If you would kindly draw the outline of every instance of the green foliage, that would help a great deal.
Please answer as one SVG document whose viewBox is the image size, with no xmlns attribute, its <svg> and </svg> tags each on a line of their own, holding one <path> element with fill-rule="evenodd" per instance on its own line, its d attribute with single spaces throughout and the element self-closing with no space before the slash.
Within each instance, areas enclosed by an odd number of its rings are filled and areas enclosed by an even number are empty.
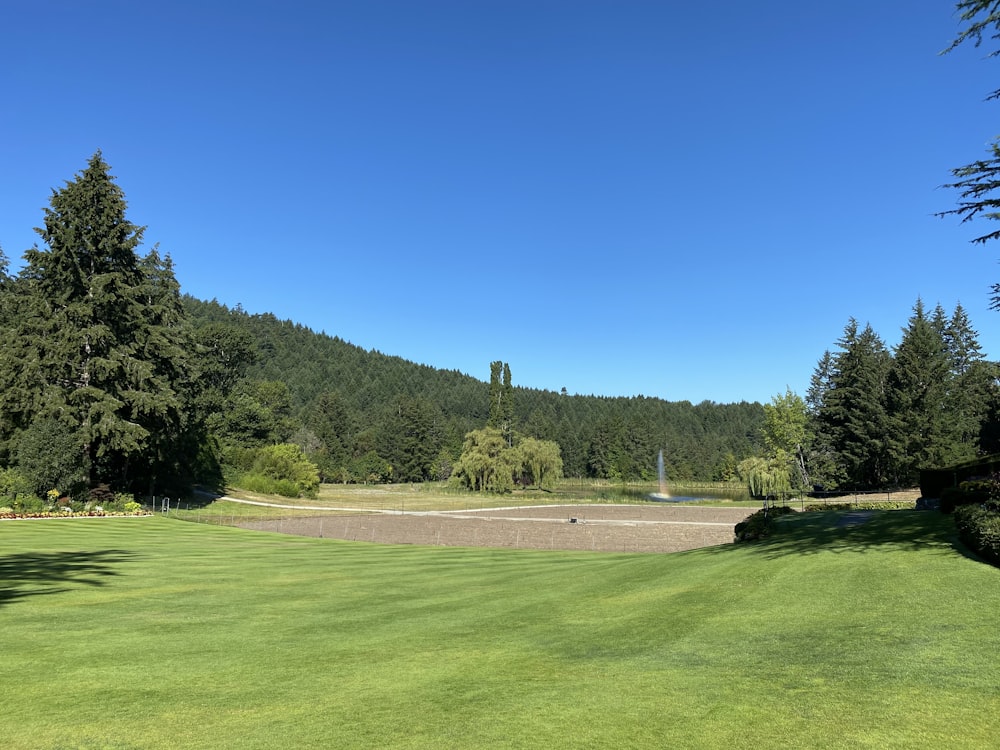
<svg viewBox="0 0 1000 750">
<path fill-rule="evenodd" d="M 770 458 L 754 456 L 740 462 L 737 469 L 741 480 L 745 483 L 751 497 L 760 498 L 769 498 L 786 497 L 791 493 L 792 487 L 789 474 L 789 461 L 787 456 L 780 453 Z"/>
<path fill-rule="evenodd" d="M 856 321 L 851 318 L 838 345 L 842 350 L 834 357 L 829 387 L 823 398 L 823 407 L 818 416 L 821 430 L 825 431 L 843 469 L 848 488 L 883 487 L 889 478 L 888 416 L 886 402 L 886 381 L 892 359 L 882 340 L 868 324 L 860 332 Z"/>
<path fill-rule="evenodd" d="M 990 431 L 990 404 L 1000 405 L 995 366 L 986 362 L 980 350 L 978 336 L 960 305 L 949 318 L 939 305 L 929 317 L 918 298 L 899 344 L 891 355 L 869 325 L 862 331 L 853 319 L 848 323 L 836 354 L 826 353 L 816 367 L 807 399 L 813 442 L 806 459 L 814 482 L 827 488 L 868 489 L 916 484 L 919 470 L 944 466 L 973 457 L 987 447 L 983 439 Z"/>
<path fill-rule="evenodd" d="M 860 501 L 855 502 L 815 503 L 805 505 L 802 509 L 803 512 L 813 512 L 863 510 L 910 510 L 915 508 L 915 502 L 903 501 L 868 502 Z"/>
<path fill-rule="evenodd" d="M 297 422 L 292 417 L 288 385 L 281 381 L 243 381 L 237 383 L 222 403 L 222 410 L 209 416 L 208 423 L 210 428 L 225 445 L 243 447 L 258 447 L 287 440 L 297 427 Z"/>
<path fill-rule="evenodd" d="M 451 481 L 461 487 L 478 492 L 504 493 L 512 491 L 514 486 L 513 477 L 518 467 L 518 461 L 515 453 L 508 445 L 504 434 L 497 428 L 488 427 L 469 432 L 466 437 L 461 456 L 454 468 Z"/>
<path fill-rule="evenodd" d="M 892 482 L 897 485 L 912 485 L 918 483 L 920 467 L 945 465 L 954 449 L 953 429 L 954 415 L 947 412 L 949 385 L 949 360 L 942 328 L 934 326 L 925 314 L 922 302 L 918 299 L 900 343 L 896 348 L 886 382 L 892 468 L 888 473 Z"/>
<path fill-rule="evenodd" d="M 259 474 L 252 473 L 239 476 L 238 483 L 240 488 L 250 492 L 266 495 L 276 495 L 291 498 L 298 498 L 302 494 L 297 484 L 291 480 L 283 479 L 277 479 Z"/>
<path fill-rule="evenodd" d="M 26 499 L 30 497 L 37 497 L 38 494 L 31 480 L 22 472 L 14 468 L 0 468 L 0 502 L 15 504 L 20 499 Z"/>
<path fill-rule="evenodd" d="M 368 482 L 358 463 L 373 450 L 378 460 L 393 467 L 393 479 L 438 478 L 459 458 L 465 435 L 489 421 L 490 384 L 455 371 L 439 370 L 361 348 L 269 314 L 254 315 L 186 297 L 183 304 L 196 329 L 227 327 L 243 332 L 258 356 L 246 369 L 246 384 L 234 383 L 231 393 L 244 392 L 251 381 L 283 381 L 288 387 L 291 420 L 308 428 L 321 440 L 323 448 L 312 456 L 327 481 Z M 756 449 L 763 413 L 760 403 L 731 404 L 674 402 L 642 397 L 603 398 L 508 386 L 503 362 L 497 370 L 497 403 L 514 409 L 505 416 L 527 436 L 558 443 L 566 476 L 632 479 L 655 478 L 655 456 L 661 447 L 666 451 L 668 480 L 719 478 Z M 222 443 L 261 444 L 259 435 L 240 433 L 235 426 L 216 429 L 224 420 L 243 421 L 223 413 L 244 409 L 251 423 L 257 419 L 251 403 L 220 406 L 207 421 Z M 400 429 L 423 433 L 419 452 L 405 447 L 414 438 L 400 433 Z M 508 437 L 508 446 L 517 441 L 513 430 Z"/>
<path fill-rule="evenodd" d="M 513 443 L 514 415 L 514 392 L 511 379 L 511 372 L 508 364 L 501 361 L 493 361 L 491 365 L 491 373 L 489 393 L 489 418 L 486 426 L 499 430 L 507 443 L 508 447 L 512 447 Z"/>
<path fill-rule="evenodd" d="M 352 459 L 349 464 L 348 469 L 350 481 L 377 484 L 391 481 L 393 474 L 393 467 L 373 450 L 368 450 L 363 454 Z"/>
<path fill-rule="evenodd" d="M 775 506 L 757 511 L 738 524 L 734 528 L 735 538 L 737 542 L 757 541 L 769 537 L 773 530 L 773 522 L 775 518 L 794 512 L 789 506 Z"/>
<path fill-rule="evenodd" d="M 562 478 L 562 461 L 558 444 L 552 441 L 545 441 L 532 438 L 522 438 L 517 445 L 516 461 L 521 465 L 521 478 L 523 484 L 530 485 L 549 490 L 554 489 L 558 480 Z"/>
<path fill-rule="evenodd" d="M 17 465 L 41 482 L 41 473 L 24 445 L 38 446 L 40 434 L 58 424 L 56 457 L 65 483 L 89 485 L 110 481 L 118 486 L 147 485 L 167 473 L 175 473 L 187 463 L 185 452 L 193 444 L 185 438 L 195 377 L 187 353 L 191 347 L 170 260 L 161 258 L 155 249 L 143 259 L 136 254 L 144 229 L 127 220 L 125 198 L 98 151 L 81 173 L 52 195 L 39 234 L 46 248 L 28 249 L 20 276 L 2 289 L 8 330 L 0 344 L 0 436 L 8 445 L 21 444 Z M 71 441 L 78 465 L 66 466 L 69 459 L 61 444 Z"/>
<path fill-rule="evenodd" d="M 244 483 L 257 481 L 256 489 L 246 486 L 253 491 L 269 492 L 261 488 L 255 477 L 273 480 L 280 489 L 275 491 L 279 494 L 292 497 L 316 497 L 319 485 L 319 475 L 316 466 L 308 460 L 298 445 L 292 444 L 277 444 L 263 447 L 257 450 L 249 476 L 244 478 Z"/>
<path fill-rule="evenodd" d="M 955 508 L 954 513 L 955 524 L 961 541 L 971 550 L 995 565 L 1000 566 L 1000 510 L 988 508 L 978 505 L 963 505 Z"/>
<path fill-rule="evenodd" d="M 421 482 L 434 478 L 434 463 L 442 448 L 443 438 L 441 427 L 442 420 L 439 408 L 426 398 L 400 397 L 390 408 L 384 419 L 378 435 L 378 455 L 382 457 L 393 467 L 393 480 L 401 482 Z"/>
<path fill-rule="evenodd" d="M 73 428 L 52 417 L 38 417 L 30 422 L 26 427 L 14 436 L 12 455 L 14 466 L 31 488 L 32 493 L 40 497 L 52 487 L 62 488 L 68 495 L 81 496 L 87 491 L 88 479 L 84 465 L 84 458 L 78 437 Z"/>
<path fill-rule="evenodd" d="M 487 427 L 467 433 L 461 456 L 454 465 L 450 480 L 453 486 L 480 492 L 504 493 L 513 491 L 515 484 L 553 490 L 562 475 L 562 464 L 558 443 L 527 437 L 520 438 L 515 446 L 510 447 L 502 432 L 495 428 Z"/>
<path fill-rule="evenodd" d="M 948 487 L 941 492 L 940 509 L 942 513 L 951 513 L 961 506 L 990 504 L 995 506 L 1000 504 L 1000 475 L 994 474 L 984 478 L 968 480 L 961 482 L 958 487 Z"/>
<path fill-rule="evenodd" d="M 810 486 L 806 457 L 812 437 L 808 429 L 808 416 L 805 401 L 788 388 L 785 394 L 775 396 L 770 403 L 764 406 L 764 422 L 761 432 L 763 440 L 764 455 L 750 457 L 737 464 L 735 473 L 745 482 L 751 497 L 786 497 L 794 490 L 806 490 Z"/>
</svg>

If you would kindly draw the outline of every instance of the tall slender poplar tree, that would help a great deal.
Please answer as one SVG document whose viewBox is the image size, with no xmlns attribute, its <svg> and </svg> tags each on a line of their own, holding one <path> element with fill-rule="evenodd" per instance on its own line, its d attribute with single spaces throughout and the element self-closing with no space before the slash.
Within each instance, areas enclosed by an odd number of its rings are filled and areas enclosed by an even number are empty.
<svg viewBox="0 0 1000 750">
<path fill-rule="evenodd" d="M 514 400 L 514 395 L 509 365 L 501 361 L 493 361 L 491 365 L 491 377 L 489 393 L 490 405 L 490 411 L 488 426 L 498 429 L 502 434 L 509 448 L 513 445 Z"/>
</svg>

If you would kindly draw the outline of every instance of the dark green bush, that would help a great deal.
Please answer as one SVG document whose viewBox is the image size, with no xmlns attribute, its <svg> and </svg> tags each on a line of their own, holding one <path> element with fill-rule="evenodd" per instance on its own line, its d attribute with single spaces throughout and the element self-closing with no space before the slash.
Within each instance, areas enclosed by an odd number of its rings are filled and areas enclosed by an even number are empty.
<svg viewBox="0 0 1000 750">
<path fill-rule="evenodd" d="M 246 474 L 241 476 L 237 484 L 241 488 L 250 492 L 268 495 L 279 495 L 284 497 L 295 498 L 301 497 L 302 493 L 298 485 L 293 481 L 285 479 L 277 479 L 257 474 Z"/>
<path fill-rule="evenodd" d="M 749 516 L 743 521 L 737 524 L 734 529 L 737 542 L 755 541 L 766 537 L 770 535 L 774 518 L 794 512 L 792 508 L 785 506 L 777 506 L 760 510 Z"/>
<path fill-rule="evenodd" d="M 958 507 L 969 505 L 980 505 L 990 500 L 1000 500 L 1000 477 L 994 475 L 985 479 L 963 481 L 958 487 L 947 488 L 941 492 L 940 509 L 942 513 L 950 514 Z"/>
<path fill-rule="evenodd" d="M 815 503 L 807 505 L 803 508 L 803 512 L 820 512 L 834 510 L 839 511 L 862 510 L 891 510 L 914 509 L 916 505 L 915 501 L 883 501 L 879 502 L 861 501 L 860 502 L 840 503 Z"/>
<path fill-rule="evenodd" d="M 954 509 L 954 518 L 960 539 L 968 548 L 993 564 L 1000 566 L 1000 512 L 988 509 L 980 505 L 964 505 Z"/>
</svg>

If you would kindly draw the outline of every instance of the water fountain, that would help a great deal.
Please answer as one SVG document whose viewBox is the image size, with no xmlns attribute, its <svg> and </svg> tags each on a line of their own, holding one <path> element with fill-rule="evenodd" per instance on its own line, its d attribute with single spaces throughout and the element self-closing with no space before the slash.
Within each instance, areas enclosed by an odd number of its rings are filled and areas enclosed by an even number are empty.
<svg viewBox="0 0 1000 750">
<path fill-rule="evenodd" d="M 657 467 L 659 486 L 659 492 L 655 493 L 651 493 L 648 497 L 653 501 L 674 503 L 683 502 L 692 502 L 704 499 L 704 498 L 688 496 L 674 496 L 669 494 L 666 483 L 664 460 L 664 453 L 662 449 L 659 452 L 657 460 Z"/>
<path fill-rule="evenodd" d="M 659 492 L 650 495 L 651 498 L 658 501 L 674 501 L 667 491 L 665 475 L 664 456 L 663 450 L 660 449 L 657 460 L 657 469 L 659 485 Z"/>
</svg>

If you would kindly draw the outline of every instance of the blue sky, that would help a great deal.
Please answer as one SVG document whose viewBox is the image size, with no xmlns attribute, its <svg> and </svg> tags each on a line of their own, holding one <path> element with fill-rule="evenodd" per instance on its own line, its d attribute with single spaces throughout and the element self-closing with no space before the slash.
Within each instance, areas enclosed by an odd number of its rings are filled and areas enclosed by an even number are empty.
<svg viewBox="0 0 1000 750">
<path fill-rule="evenodd" d="M 287 318 L 371 349 L 488 380 L 490 360 L 509 361 L 515 384 L 584 394 L 657 396 L 668 400 L 765 401 L 789 387 L 803 395 L 817 361 L 853 316 L 894 345 L 918 295 L 928 307 L 964 305 L 988 356 L 1000 359 L 1000 317 L 987 309 L 990 285 L 1000 279 L 1000 245 L 974 246 L 968 240 L 990 228 L 933 216 L 956 205 L 955 192 L 942 189 L 950 169 L 986 155 L 1000 107 L 984 97 L 1000 85 L 1000 63 L 972 46 L 939 56 L 960 28 L 950 0 L 844 0 L 834 3 L 727 0 L 713 3 L 563 0 L 172 1 L 43 0 L 3 3 L 0 15 L 0 244 L 16 269 L 51 194 L 101 149 L 129 200 L 129 216 L 171 257 L 185 293 Z"/>
</svg>

